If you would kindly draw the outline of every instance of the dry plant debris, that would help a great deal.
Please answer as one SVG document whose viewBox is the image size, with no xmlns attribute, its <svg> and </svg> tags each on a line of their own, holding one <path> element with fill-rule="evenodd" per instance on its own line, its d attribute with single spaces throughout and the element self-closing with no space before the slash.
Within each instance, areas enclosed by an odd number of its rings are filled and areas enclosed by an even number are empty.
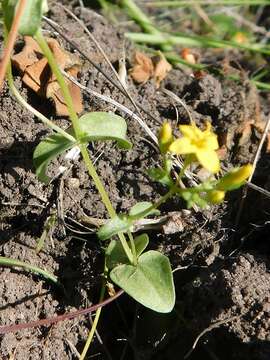
<svg viewBox="0 0 270 360">
<path fill-rule="evenodd" d="M 154 67 L 151 58 L 146 55 L 142 53 L 137 51 L 135 54 L 134 58 L 135 64 L 132 69 L 131 68 L 130 74 L 134 81 L 138 82 L 139 83 L 144 83 L 148 81 L 153 75 L 154 71 Z"/>
<path fill-rule="evenodd" d="M 21 52 L 12 56 L 12 64 L 22 73 L 22 82 L 26 85 L 41 97 L 49 98 L 53 100 L 55 106 L 56 114 L 59 116 L 68 116 L 68 110 L 62 96 L 60 88 L 56 79 L 51 73 L 47 60 L 43 55 L 36 41 L 32 38 L 28 36 L 24 37 L 25 44 Z M 61 70 L 65 70 L 72 77 L 76 78 L 80 68 L 80 64 L 79 59 L 75 56 L 62 49 L 58 42 L 54 39 L 48 37 L 47 42 Z M 83 109 L 81 92 L 79 88 L 69 80 L 66 80 L 69 90 L 71 94 L 76 112 L 81 113 Z"/>
<path fill-rule="evenodd" d="M 181 52 L 181 57 L 187 62 L 193 65 L 195 65 L 197 62 L 197 60 L 195 56 L 189 48 L 183 48 Z"/>
<path fill-rule="evenodd" d="M 134 81 L 138 83 L 143 83 L 147 82 L 151 78 L 153 78 L 155 82 L 157 88 L 159 88 L 162 80 L 164 80 L 168 73 L 173 67 L 167 61 L 164 55 L 160 52 L 158 56 L 152 59 L 146 55 L 142 53 L 137 51 L 135 54 L 134 59 L 135 64 L 130 71 L 130 74 Z"/>
</svg>

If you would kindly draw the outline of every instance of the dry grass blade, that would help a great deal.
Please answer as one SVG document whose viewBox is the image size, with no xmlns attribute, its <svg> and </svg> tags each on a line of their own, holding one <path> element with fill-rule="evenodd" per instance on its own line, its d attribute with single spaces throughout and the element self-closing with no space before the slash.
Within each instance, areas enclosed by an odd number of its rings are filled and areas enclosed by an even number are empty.
<svg viewBox="0 0 270 360">
<path fill-rule="evenodd" d="M 184 359 L 187 359 L 191 354 L 193 352 L 202 336 L 216 328 L 220 327 L 222 325 L 232 321 L 241 317 L 243 315 L 237 315 L 224 320 L 218 321 L 216 323 L 212 324 L 207 328 L 200 333 L 195 340 L 193 344 L 191 349 L 189 351 L 184 357 Z"/>
<path fill-rule="evenodd" d="M 158 144 L 158 142 L 157 138 L 150 128 L 148 126 L 141 118 L 128 108 L 107 96 L 100 94 L 97 92 L 89 88 L 82 85 L 74 78 L 69 75 L 65 72 L 63 72 L 64 75 L 75 84 L 83 90 L 92 95 L 106 102 L 111 104 L 135 119 L 155 143 Z"/>
<path fill-rule="evenodd" d="M 104 58 L 104 59 L 111 69 L 113 73 L 117 79 L 120 85 L 121 92 L 129 99 L 139 115 L 141 116 L 141 114 L 138 106 L 132 97 L 122 81 L 119 75 L 113 66 L 105 52 L 93 35 L 87 28 L 84 24 L 74 13 L 64 6 L 58 3 L 55 3 L 59 6 L 65 10 L 72 18 L 78 22 L 78 23 L 87 34 L 93 42 Z M 145 112 L 146 114 L 154 119 L 149 113 Z"/>
<path fill-rule="evenodd" d="M 236 218 L 236 227 L 238 227 L 240 219 L 243 209 L 246 197 L 247 197 L 248 189 L 248 184 L 251 182 L 256 169 L 256 167 L 260 157 L 262 148 L 265 141 L 270 128 L 270 116 L 265 126 L 264 131 L 262 135 L 261 139 L 256 152 L 252 165 L 253 165 L 253 169 L 251 174 L 248 180 L 246 185 L 243 190 L 243 193 L 242 198 L 240 203 L 238 212 Z"/>
<path fill-rule="evenodd" d="M 193 120 L 191 113 L 188 108 L 185 102 L 181 99 L 175 94 L 171 91 L 167 89 L 163 88 L 162 91 L 164 93 L 182 106 L 183 106 L 187 113 L 190 121 L 191 124 Z"/>
<path fill-rule="evenodd" d="M 125 96 L 127 96 L 126 92 L 123 88 L 123 84 L 119 85 L 113 80 L 112 80 L 110 76 L 97 65 L 89 56 L 74 43 L 74 41 L 69 38 L 64 32 L 60 30 L 61 26 L 47 17 L 43 16 L 43 18 L 51 27 L 54 31 L 58 34 L 75 49 L 76 49 L 79 54 L 86 60 L 97 70 L 114 86 Z M 156 118 L 153 116 L 147 111 L 145 109 L 141 104 L 135 103 L 136 107 L 140 109 L 143 112 L 150 118 L 155 122 L 158 122 Z"/>
</svg>

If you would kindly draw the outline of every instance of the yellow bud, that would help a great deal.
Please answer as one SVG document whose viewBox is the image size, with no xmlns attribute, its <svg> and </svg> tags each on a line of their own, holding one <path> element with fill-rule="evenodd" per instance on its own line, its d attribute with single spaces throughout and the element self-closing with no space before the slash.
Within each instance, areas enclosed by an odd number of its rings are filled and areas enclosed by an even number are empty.
<svg viewBox="0 0 270 360">
<path fill-rule="evenodd" d="M 159 133 L 159 143 L 160 149 L 162 153 L 166 152 L 169 146 L 173 140 L 172 130 L 171 126 L 168 122 L 164 122 L 162 126 Z"/>
<path fill-rule="evenodd" d="M 218 189 L 223 190 L 229 190 L 230 188 L 234 188 L 239 186 L 243 184 L 245 180 L 246 180 L 250 177 L 253 168 L 251 164 L 247 164 L 229 173 L 222 178 L 218 184 Z"/>
<path fill-rule="evenodd" d="M 213 190 L 207 194 L 207 199 L 210 203 L 214 204 L 218 204 L 222 202 L 224 199 L 225 195 L 225 191 L 219 190 Z"/>
<path fill-rule="evenodd" d="M 246 35 L 242 32 L 237 32 L 232 39 L 234 41 L 237 43 L 242 44 L 246 44 L 248 41 L 248 39 Z"/>
</svg>

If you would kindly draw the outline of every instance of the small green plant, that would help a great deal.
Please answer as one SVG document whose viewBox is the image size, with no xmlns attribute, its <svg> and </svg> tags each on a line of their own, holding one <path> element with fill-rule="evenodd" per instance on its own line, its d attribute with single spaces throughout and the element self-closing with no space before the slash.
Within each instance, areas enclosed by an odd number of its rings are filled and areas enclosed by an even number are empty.
<svg viewBox="0 0 270 360">
<path fill-rule="evenodd" d="M 113 282 L 121 288 L 138 302 L 155 311 L 165 313 L 172 311 L 175 303 L 175 292 L 172 271 L 169 259 L 158 251 L 145 251 L 149 243 L 148 234 L 142 234 L 133 238 L 133 228 L 135 221 L 156 213 L 160 205 L 176 196 L 185 199 L 189 208 L 196 204 L 202 207 L 222 202 L 226 192 L 241 186 L 249 176 L 252 169 L 251 165 L 246 165 L 239 169 L 235 169 L 218 179 L 214 175 L 220 171 L 220 163 L 216 151 L 218 147 L 217 136 L 212 132 L 211 125 L 207 123 L 206 130 L 202 131 L 194 124 L 180 126 L 181 138 L 174 138 L 170 124 L 164 122 L 159 135 L 159 147 L 162 157 L 162 167 L 150 169 L 149 176 L 155 181 L 159 181 L 169 189 L 156 203 L 140 202 L 131 208 L 128 214 L 116 214 L 108 195 L 97 173 L 89 155 L 87 147 L 89 142 L 115 140 L 119 148 L 129 150 L 132 146 L 126 135 L 127 127 L 125 120 L 121 117 L 114 114 L 103 112 L 94 112 L 85 114 L 79 119 L 74 109 L 73 103 L 65 80 L 42 34 L 40 27 L 42 14 L 47 8 L 47 1 L 33 0 L 27 2 L 18 31 L 21 34 L 33 36 L 39 45 L 51 68 L 59 84 L 69 112 L 69 116 L 72 124 L 70 128 L 66 131 L 55 126 L 41 114 L 31 108 L 21 97 L 14 85 L 10 64 L 7 71 L 9 86 L 18 100 L 36 115 L 47 125 L 51 126 L 55 132 L 40 142 L 34 152 L 33 159 L 38 179 L 48 184 L 50 180 L 46 173 L 50 161 L 71 148 L 78 147 L 89 174 L 92 178 L 111 219 L 97 231 L 97 235 L 101 241 L 109 241 L 105 249 L 105 279 Z M 209 171 L 209 179 L 195 187 L 185 188 L 180 184 L 189 165 L 197 163 Z M 8 33 L 14 20 L 18 0 L 4 0 L 3 5 L 4 23 Z M 182 155 L 185 159 L 184 164 L 177 177 L 172 177 L 173 155 Z M 93 336 L 93 329 L 97 324 L 100 311 L 96 315 L 94 326 L 89 336 Z M 104 284 L 101 293 L 101 302 L 105 292 Z"/>
</svg>

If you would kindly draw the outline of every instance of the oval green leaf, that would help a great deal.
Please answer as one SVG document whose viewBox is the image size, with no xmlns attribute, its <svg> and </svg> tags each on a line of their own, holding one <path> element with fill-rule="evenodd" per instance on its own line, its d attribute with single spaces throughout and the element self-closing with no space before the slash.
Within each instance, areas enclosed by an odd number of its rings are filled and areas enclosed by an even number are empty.
<svg viewBox="0 0 270 360">
<path fill-rule="evenodd" d="M 111 280 L 137 301 L 143 305 L 157 312 L 164 313 L 172 312 L 175 302 L 175 292 L 172 272 L 169 260 L 166 256 L 156 251 L 151 251 L 142 254 L 139 258 L 137 266 L 129 265 L 125 264 L 115 267 L 110 273 Z"/>
<path fill-rule="evenodd" d="M 109 239 L 114 235 L 124 232 L 128 231 L 132 226 L 132 222 L 126 217 L 122 216 L 115 216 L 115 217 L 111 219 L 106 223 L 98 230 L 97 235 L 100 240 L 105 240 Z"/>
<path fill-rule="evenodd" d="M 39 180 L 45 183 L 49 183 L 50 179 L 46 174 L 47 167 L 50 161 L 57 157 L 60 154 L 74 146 L 74 143 L 63 136 L 59 134 L 53 134 L 39 143 L 37 147 L 35 148 L 33 156 L 33 162 L 36 169 L 36 175 L 38 176 Z"/>
<path fill-rule="evenodd" d="M 117 141 L 119 147 L 125 149 L 131 149 L 132 145 L 126 137 L 127 127 L 126 121 L 121 117 L 115 114 L 107 112 L 92 112 L 84 115 L 79 119 L 81 132 L 80 141 L 84 142 L 88 142 L 98 140 L 113 140 Z"/>
<path fill-rule="evenodd" d="M 150 208 L 153 204 L 150 202 L 138 202 L 130 209 L 129 214 L 131 217 L 135 217 L 141 213 L 145 212 L 145 214 L 141 217 L 145 217 L 149 215 L 154 214 L 158 215 L 160 213 L 159 210 L 155 209 L 153 209 L 148 212 L 146 212 L 148 208 Z"/>
</svg>

